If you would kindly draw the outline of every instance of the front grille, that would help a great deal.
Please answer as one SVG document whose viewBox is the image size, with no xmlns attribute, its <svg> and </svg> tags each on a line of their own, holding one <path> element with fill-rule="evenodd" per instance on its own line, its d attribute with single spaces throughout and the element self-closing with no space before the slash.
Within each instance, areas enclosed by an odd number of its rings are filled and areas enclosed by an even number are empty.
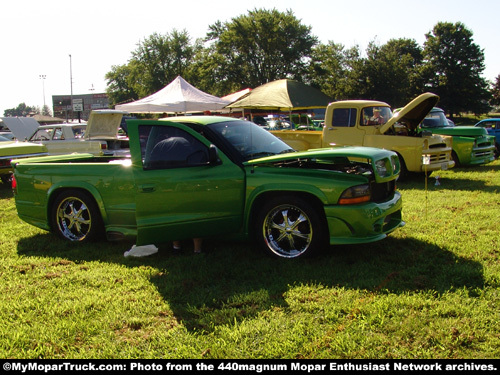
<svg viewBox="0 0 500 375">
<path fill-rule="evenodd" d="M 395 190 L 396 180 L 392 180 L 387 182 L 381 183 L 377 183 L 373 182 L 371 185 L 371 197 L 373 202 L 383 202 L 393 197 Z"/>
<path fill-rule="evenodd" d="M 477 146 L 481 148 L 484 148 L 493 146 L 493 143 L 489 141 L 485 140 L 487 141 L 478 142 Z"/>
<path fill-rule="evenodd" d="M 449 147 L 445 144 L 447 143 L 436 143 L 431 145 L 430 144 L 429 149 L 446 148 Z"/>
<path fill-rule="evenodd" d="M 485 150 L 487 151 L 482 150 L 478 151 L 474 151 L 473 154 L 475 158 L 483 158 L 488 157 L 486 158 L 493 157 L 494 155 L 494 150 L 492 149 L 490 150 Z"/>
<path fill-rule="evenodd" d="M 444 152 L 443 153 L 433 154 L 430 155 L 430 160 L 431 164 L 449 161 L 450 160 L 449 155 L 448 153 Z"/>
</svg>

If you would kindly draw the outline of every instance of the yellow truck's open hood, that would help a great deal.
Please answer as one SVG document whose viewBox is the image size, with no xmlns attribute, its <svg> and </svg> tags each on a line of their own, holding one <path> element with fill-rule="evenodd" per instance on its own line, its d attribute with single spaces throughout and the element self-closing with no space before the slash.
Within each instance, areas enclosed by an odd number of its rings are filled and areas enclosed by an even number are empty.
<svg viewBox="0 0 500 375">
<path fill-rule="evenodd" d="M 439 100 L 439 96 L 430 92 L 419 95 L 398 112 L 386 123 L 380 127 L 380 132 L 383 134 L 393 126 L 397 122 L 403 122 L 413 130 L 420 124 L 430 111 L 437 103 Z"/>
</svg>

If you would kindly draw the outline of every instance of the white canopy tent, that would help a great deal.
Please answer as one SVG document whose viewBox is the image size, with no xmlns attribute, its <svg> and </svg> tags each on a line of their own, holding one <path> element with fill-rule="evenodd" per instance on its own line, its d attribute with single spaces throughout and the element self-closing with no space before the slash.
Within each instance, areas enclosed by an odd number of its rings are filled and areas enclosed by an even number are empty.
<svg viewBox="0 0 500 375">
<path fill-rule="evenodd" d="M 230 101 L 208 94 L 196 88 L 183 79 L 179 75 L 175 80 L 159 91 L 149 96 L 133 102 L 114 106 L 116 110 L 122 110 L 131 113 L 188 113 L 210 111 L 216 111 L 221 109 L 230 103 Z"/>
</svg>

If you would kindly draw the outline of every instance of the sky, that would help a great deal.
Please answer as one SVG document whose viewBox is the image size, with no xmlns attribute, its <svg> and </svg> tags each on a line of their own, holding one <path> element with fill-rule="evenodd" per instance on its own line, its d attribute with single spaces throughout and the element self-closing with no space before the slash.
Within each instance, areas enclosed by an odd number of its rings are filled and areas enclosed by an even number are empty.
<svg viewBox="0 0 500 375">
<path fill-rule="evenodd" d="M 50 106 L 52 95 L 85 94 L 106 92 L 105 74 L 115 65 L 127 64 L 138 44 L 154 33 L 165 35 L 175 30 L 186 30 L 193 41 L 206 36 L 209 26 L 219 21 L 228 22 L 255 9 L 277 10 L 283 12 L 291 10 L 304 26 L 311 26 L 311 33 L 323 43 L 332 41 L 349 48 L 357 45 L 363 52 L 372 40 L 383 46 L 389 39 L 402 38 L 414 39 L 421 47 L 425 41 L 425 34 L 430 32 L 438 22 L 462 22 L 473 34 L 473 41 L 484 51 L 486 68 L 482 76 L 492 82 L 500 73 L 500 38 L 497 24 L 500 11 L 500 0 L 412 0 L 350 0 L 255 0 L 249 1 L 227 0 L 142 0 L 135 2 L 120 0 L 83 0 L 79 1 L 57 0 L 18 0 L 0 2 L 0 116 L 8 109 L 15 108 L 21 103 L 42 108 L 44 103 Z"/>
</svg>

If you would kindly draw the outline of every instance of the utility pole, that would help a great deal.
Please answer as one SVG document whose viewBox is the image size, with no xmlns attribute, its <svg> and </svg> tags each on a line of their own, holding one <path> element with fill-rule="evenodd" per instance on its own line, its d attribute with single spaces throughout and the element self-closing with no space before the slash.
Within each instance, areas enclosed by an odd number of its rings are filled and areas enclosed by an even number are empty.
<svg viewBox="0 0 500 375">
<path fill-rule="evenodd" d="M 71 54 L 69 54 L 70 64 L 70 79 L 71 97 L 70 103 L 71 107 L 71 116 L 72 122 L 74 118 L 73 107 L 73 87 L 72 70 L 72 58 Z"/>
<path fill-rule="evenodd" d="M 39 75 L 39 77 L 42 81 L 43 97 L 43 102 L 42 115 L 43 113 L 43 112 L 46 106 L 45 95 L 44 84 L 45 78 L 46 80 L 46 75 Z"/>
</svg>

